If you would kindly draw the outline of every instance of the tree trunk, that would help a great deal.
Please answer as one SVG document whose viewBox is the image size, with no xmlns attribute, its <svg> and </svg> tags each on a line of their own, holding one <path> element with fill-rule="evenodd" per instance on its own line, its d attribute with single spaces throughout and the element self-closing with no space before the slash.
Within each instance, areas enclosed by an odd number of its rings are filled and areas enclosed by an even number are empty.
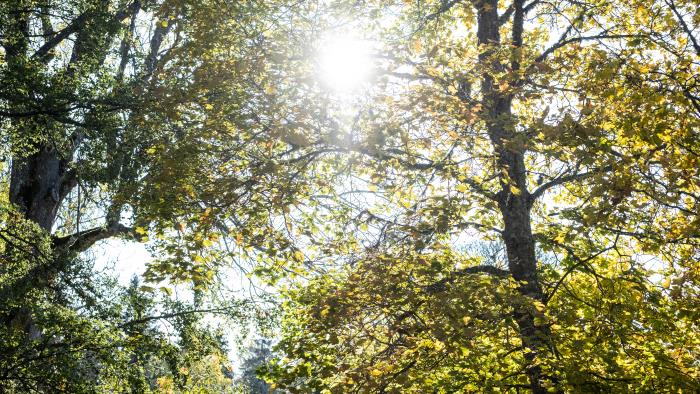
<svg viewBox="0 0 700 394">
<path fill-rule="evenodd" d="M 25 158 L 16 158 L 12 160 L 10 186 L 10 202 L 16 206 L 25 218 L 37 224 L 49 234 L 56 218 L 58 210 L 62 202 L 76 183 L 75 178 L 71 176 L 67 169 L 67 162 L 61 159 L 56 149 L 43 145 L 35 153 Z M 41 330 L 36 324 L 31 311 L 27 308 L 20 308 L 7 317 L 7 322 L 11 325 L 25 331 L 30 339 L 38 339 L 41 335 Z M 51 272 L 56 268 L 54 262 L 38 261 L 36 267 L 30 269 L 31 277 L 24 278 L 22 287 L 16 290 L 21 291 L 46 280 L 50 280 Z"/>
<path fill-rule="evenodd" d="M 75 180 L 69 176 L 67 168 L 67 160 L 60 159 L 58 150 L 46 145 L 40 146 L 37 152 L 25 158 L 14 159 L 12 163 L 10 186 L 10 202 L 16 205 L 27 219 L 37 223 L 41 228 L 50 233 L 60 205 L 70 191 L 75 185 Z"/>
<path fill-rule="evenodd" d="M 506 71 L 504 64 L 495 58 L 496 54 L 495 50 L 501 43 L 499 31 L 498 0 L 483 0 L 477 2 L 478 22 L 477 33 L 478 43 L 485 48 L 478 58 L 486 71 L 482 74 L 483 114 L 488 134 L 496 156 L 497 169 L 500 173 L 501 190 L 497 195 L 498 205 L 504 222 L 503 239 L 506 246 L 509 270 L 513 278 L 520 283 L 518 290 L 522 296 L 538 301 L 544 301 L 544 294 L 538 279 L 534 237 L 531 228 L 530 203 L 524 159 L 524 148 L 516 148 L 517 144 L 508 144 L 516 136 L 515 123 L 511 110 L 512 93 L 505 93 L 496 82 L 493 75 Z M 552 377 L 544 376 L 541 367 L 534 362 L 538 355 L 549 352 L 549 333 L 547 327 L 536 325 L 531 309 L 519 307 L 514 312 L 529 365 L 526 372 L 530 383 L 531 390 L 535 393 L 545 393 L 547 384 L 556 385 L 556 380 Z M 513 5 L 515 9 L 513 21 L 513 46 L 518 47 L 522 42 L 522 1 L 516 0 Z M 513 69 L 520 67 L 517 59 L 512 62 Z"/>
</svg>

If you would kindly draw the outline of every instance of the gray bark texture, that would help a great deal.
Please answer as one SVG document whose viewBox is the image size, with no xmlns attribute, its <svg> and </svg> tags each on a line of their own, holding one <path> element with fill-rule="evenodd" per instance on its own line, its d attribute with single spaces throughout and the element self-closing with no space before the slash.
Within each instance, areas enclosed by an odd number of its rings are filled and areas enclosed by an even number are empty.
<svg viewBox="0 0 700 394">
<path fill-rule="evenodd" d="M 499 31 L 498 0 L 480 0 L 475 2 L 478 14 L 477 38 L 479 44 L 485 48 L 478 58 L 485 70 L 481 81 L 484 105 L 483 113 L 488 133 L 496 158 L 498 170 L 505 170 L 500 177 L 501 190 L 497 194 L 498 206 L 504 222 L 503 237 L 507 252 L 509 270 L 513 278 L 521 284 L 518 289 L 521 295 L 530 299 L 542 302 L 545 298 L 538 276 L 535 243 L 531 227 L 530 198 L 527 185 L 527 176 L 524 159 L 524 148 L 513 148 L 514 144 L 508 144 L 516 135 L 515 120 L 511 110 L 513 97 L 511 93 L 503 93 L 493 75 L 505 71 L 505 66 L 493 58 L 495 49 L 503 44 Z M 531 311 L 525 308 L 516 308 L 515 316 L 529 366 L 526 371 L 533 393 L 547 393 L 547 386 L 557 386 L 556 377 L 545 376 L 541 368 L 535 361 L 538 356 L 551 352 L 549 339 L 550 333 L 546 326 L 537 325 Z M 521 0 L 515 0 L 513 15 L 513 33 L 512 42 L 506 44 L 516 48 L 522 45 L 523 15 L 523 5 Z M 514 72 L 520 67 L 517 58 L 510 63 Z"/>
</svg>

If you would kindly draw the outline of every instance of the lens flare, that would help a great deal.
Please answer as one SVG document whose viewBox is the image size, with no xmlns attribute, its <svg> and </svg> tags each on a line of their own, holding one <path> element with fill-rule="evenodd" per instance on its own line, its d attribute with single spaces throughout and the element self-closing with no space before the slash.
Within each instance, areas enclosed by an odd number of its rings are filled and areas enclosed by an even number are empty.
<svg viewBox="0 0 700 394">
<path fill-rule="evenodd" d="M 324 86 L 338 92 L 349 92 L 358 88 L 368 79 L 371 74 L 372 64 L 370 53 L 370 46 L 368 42 L 350 37 L 340 37 L 336 36 L 326 40 L 322 43 L 318 59 L 319 75 L 321 81 Z"/>
</svg>

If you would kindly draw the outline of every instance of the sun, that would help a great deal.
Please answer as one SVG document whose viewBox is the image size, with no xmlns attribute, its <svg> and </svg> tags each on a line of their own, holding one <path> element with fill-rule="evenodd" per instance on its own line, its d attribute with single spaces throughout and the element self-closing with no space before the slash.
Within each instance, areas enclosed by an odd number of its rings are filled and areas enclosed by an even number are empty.
<svg viewBox="0 0 700 394">
<path fill-rule="evenodd" d="M 340 93 L 348 93 L 355 90 L 368 80 L 372 72 L 372 61 L 369 42 L 349 36 L 333 36 L 322 41 L 318 56 L 318 74 L 321 82 L 325 87 Z"/>
</svg>

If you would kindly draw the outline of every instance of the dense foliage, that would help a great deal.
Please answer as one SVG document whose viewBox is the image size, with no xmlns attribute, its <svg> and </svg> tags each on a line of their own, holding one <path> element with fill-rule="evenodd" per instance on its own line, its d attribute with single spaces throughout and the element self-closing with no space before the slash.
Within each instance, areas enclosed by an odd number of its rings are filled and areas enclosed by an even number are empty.
<svg viewBox="0 0 700 394">
<path fill-rule="evenodd" d="M 697 296 L 699 174 L 698 169 L 700 102 L 697 80 L 700 63 L 695 27 L 699 23 L 698 2 L 518 1 L 482 0 L 348 4 L 343 12 L 364 16 L 348 22 L 371 37 L 382 37 L 376 48 L 379 69 L 373 85 L 357 105 L 352 125 L 346 130 L 333 129 L 314 142 L 319 149 L 336 149 L 346 154 L 328 157 L 329 177 L 337 179 L 335 190 L 326 190 L 309 221 L 329 213 L 346 231 L 330 238 L 339 246 L 318 248 L 317 258 L 331 266 L 323 274 L 291 286 L 286 295 L 284 333 L 279 349 L 285 354 L 268 369 L 268 378 L 293 392 L 458 392 L 507 391 L 628 392 L 695 391 L 700 383 Z M 323 236 L 311 236 L 311 245 L 329 245 Z M 328 104 L 328 113 L 345 110 Z"/>
<path fill-rule="evenodd" d="M 244 263 L 243 255 L 275 243 L 276 251 L 294 253 L 275 239 L 269 218 L 281 210 L 304 184 L 294 178 L 292 162 L 284 173 L 277 162 L 296 159 L 282 141 L 275 145 L 276 104 L 271 89 L 275 66 L 274 55 L 284 48 L 267 33 L 284 24 L 289 12 L 283 3 L 247 1 L 223 5 L 217 1 L 96 1 L 13 0 L 0 3 L 0 134 L 3 156 L 0 240 L 2 300 L 0 304 L 0 386 L 4 392 L 58 391 L 72 392 L 165 390 L 220 392 L 219 387 L 232 387 L 231 376 L 221 375 L 228 362 L 221 339 L 213 333 L 214 323 L 227 320 L 247 326 L 246 316 L 265 318 L 264 300 L 243 300 L 222 288 L 220 267 Z M 144 276 L 150 283 L 127 290 L 135 295 L 120 299 L 121 287 L 100 283 L 110 278 L 100 276 L 84 256 L 97 242 L 114 237 L 147 243 L 155 256 Z M 133 297 L 152 297 L 136 314 L 128 311 Z M 117 270 L 130 261 L 117 261 Z M 250 246 L 241 254 L 232 250 Z"/>
<path fill-rule="evenodd" d="M 0 389 L 12 392 L 255 392 L 267 390 L 298 392 L 692 392 L 700 390 L 700 241 L 700 16 L 698 0 L 625 1 L 455 0 L 407 1 L 11 0 L 0 3 L 0 130 L 3 159 L 0 210 Z M 339 94 L 318 77 L 318 54 L 327 36 L 356 36 L 372 49 L 373 72 L 362 88 Z M 147 244 L 154 258 L 141 278 L 124 287 L 96 268 L 87 254 L 100 241 L 114 237 Z M 253 319 L 279 329 L 273 351 L 265 341 L 242 362 L 243 378 L 234 380 L 222 322 L 247 328 Z M 243 298 L 228 287 L 239 276 L 250 279 L 254 291 Z M 280 320 L 270 312 L 271 301 L 279 301 Z"/>
</svg>

